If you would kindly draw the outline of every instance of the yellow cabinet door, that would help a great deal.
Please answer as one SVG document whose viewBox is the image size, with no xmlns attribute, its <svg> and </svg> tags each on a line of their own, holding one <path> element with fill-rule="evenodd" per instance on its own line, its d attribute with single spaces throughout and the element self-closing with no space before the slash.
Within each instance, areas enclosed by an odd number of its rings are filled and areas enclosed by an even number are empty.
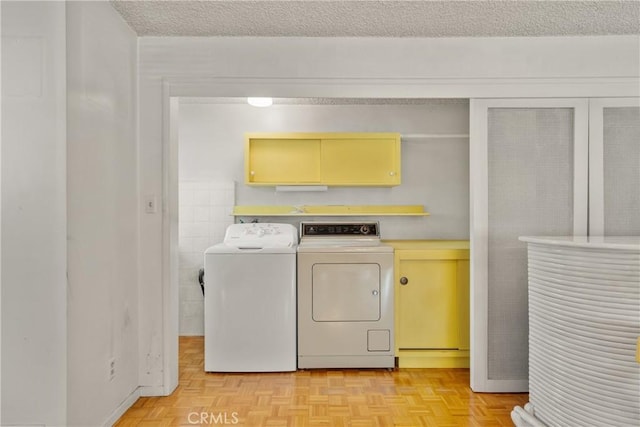
<svg viewBox="0 0 640 427">
<path fill-rule="evenodd" d="M 322 181 L 328 185 L 366 185 L 391 186 L 400 184 L 400 136 L 384 138 L 369 138 L 365 137 L 349 138 L 323 139 L 321 145 L 321 159 Z"/>
<path fill-rule="evenodd" d="M 271 185 L 282 184 L 316 184 L 320 182 L 320 139 L 287 139 L 265 138 L 257 139 L 248 139 L 247 143 L 245 165 L 246 174 L 245 179 L 246 183 Z"/>
<path fill-rule="evenodd" d="M 458 260 L 457 265 L 458 302 L 459 336 L 459 350 L 470 350 L 470 264 L 468 259 L 466 260 Z"/>
<path fill-rule="evenodd" d="M 460 340 L 458 302 L 458 280 L 457 276 L 458 264 L 456 260 L 400 260 L 399 265 L 400 284 L 397 288 L 397 320 L 396 337 L 398 349 L 458 349 Z"/>
</svg>

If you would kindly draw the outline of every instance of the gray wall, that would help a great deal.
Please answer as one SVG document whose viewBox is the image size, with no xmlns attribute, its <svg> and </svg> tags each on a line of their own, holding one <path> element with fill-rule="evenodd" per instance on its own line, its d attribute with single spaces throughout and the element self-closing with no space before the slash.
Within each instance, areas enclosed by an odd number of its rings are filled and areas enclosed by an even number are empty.
<svg viewBox="0 0 640 427">
<path fill-rule="evenodd" d="M 70 2 L 67 6 L 68 122 L 67 164 L 68 200 L 68 425 L 88 426 L 114 422 L 123 403 L 136 398 L 132 394 L 138 387 L 138 216 L 136 119 L 137 37 L 107 2 Z M 113 359 L 115 372 L 111 379 L 110 363 Z"/>
<path fill-rule="evenodd" d="M 138 382 L 138 293 L 136 93 L 137 38 L 107 2 L 2 2 L 2 378 L 2 425 L 110 425 L 135 399 Z M 109 360 L 115 360 L 116 374 L 112 380 L 109 375 Z"/>
<path fill-rule="evenodd" d="M 67 370 L 66 205 L 66 130 L 65 4 L 61 2 L 3 2 L 2 6 L 2 186 L 1 190 L 2 222 L 1 278 L 2 284 L 2 400 L 0 425 L 66 425 Z"/>
<path fill-rule="evenodd" d="M 197 279 L 203 260 L 202 252 L 210 245 L 221 242 L 224 232 L 224 218 L 220 216 L 222 208 L 229 215 L 232 203 L 228 203 L 226 194 L 218 189 L 235 188 L 235 205 L 258 205 L 391 204 L 424 205 L 431 217 L 363 217 L 358 219 L 380 220 L 383 239 L 469 239 L 469 170 L 468 137 L 423 138 L 418 135 L 464 135 L 468 133 L 468 100 L 416 100 L 403 104 L 375 104 L 323 105 L 277 104 L 268 108 L 256 108 L 239 101 L 225 104 L 220 100 L 183 99 L 180 106 L 179 135 L 180 229 L 180 335 L 203 335 L 203 300 Z M 405 136 L 402 142 L 402 185 L 393 188 L 353 187 L 334 187 L 325 192 L 278 193 L 271 187 L 249 187 L 244 184 L 244 132 L 347 132 L 399 132 Z M 274 217 L 259 217 L 259 221 L 288 222 L 298 227 L 300 218 Z M 194 187 L 203 200 L 194 207 L 187 205 L 197 197 L 185 191 Z M 322 220 L 328 217 L 305 217 L 305 220 Z M 355 218 L 333 217 L 332 220 L 347 220 Z M 247 222 L 254 217 L 242 217 Z"/>
<path fill-rule="evenodd" d="M 408 138 L 412 135 L 452 135 L 469 134 L 468 102 L 464 100 L 427 100 L 423 102 L 401 105 L 384 104 L 374 105 L 277 105 L 267 108 L 257 108 L 242 104 L 213 104 L 182 102 L 180 109 L 180 142 L 179 171 L 180 181 L 236 181 L 236 205 L 256 205 L 391 204 L 424 205 L 431 216 L 425 218 L 389 217 L 373 218 L 381 221 L 383 238 L 404 239 L 428 238 L 435 239 L 467 239 L 469 235 L 469 179 L 468 138 Z M 325 192 L 278 193 L 271 187 L 251 187 L 244 184 L 244 132 L 398 132 L 404 135 L 402 143 L 402 185 L 390 188 L 352 187 L 334 187 Z"/>
</svg>

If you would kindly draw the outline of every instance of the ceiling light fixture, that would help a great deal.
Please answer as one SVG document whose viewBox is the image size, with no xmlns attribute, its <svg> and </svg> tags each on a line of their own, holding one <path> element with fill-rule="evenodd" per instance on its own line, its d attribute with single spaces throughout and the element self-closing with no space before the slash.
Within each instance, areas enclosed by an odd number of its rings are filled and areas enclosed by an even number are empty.
<svg viewBox="0 0 640 427">
<path fill-rule="evenodd" d="M 268 107 L 272 105 L 273 101 L 271 97 L 248 97 L 247 100 L 248 104 L 257 107 Z"/>
</svg>

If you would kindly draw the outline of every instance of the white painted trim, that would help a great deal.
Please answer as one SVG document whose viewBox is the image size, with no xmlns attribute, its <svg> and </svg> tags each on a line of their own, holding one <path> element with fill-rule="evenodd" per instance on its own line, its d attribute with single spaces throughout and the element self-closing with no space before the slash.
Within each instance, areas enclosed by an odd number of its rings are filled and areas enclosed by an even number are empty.
<svg viewBox="0 0 640 427">
<path fill-rule="evenodd" d="M 488 277 L 488 164 L 488 126 L 487 113 L 489 101 L 484 100 L 470 99 L 470 235 L 470 247 L 471 251 L 470 268 L 470 328 L 471 332 L 470 341 L 470 385 L 473 391 L 483 391 L 488 389 L 488 365 L 487 361 L 488 325 L 487 309 L 488 305 L 488 293 L 487 289 Z"/>
<path fill-rule="evenodd" d="M 142 397 L 149 397 L 164 396 L 169 395 L 165 393 L 165 387 L 161 386 L 140 386 L 139 388 L 138 386 L 139 396 Z"/>
<path fill-rule="evenodd" d="M 578 235 L 586 235 L 587 229 L 588 125 L 588 99 L 554 98 L 556 99 L 470 99 L 470 149 L 471 245 L 471 350 L 470 358 L 471 372 L 471 389 L 477 392 L 528 392 L 528 380 L 492 380 L 488 378 L 488 189 L 488 108 L 574 108 L 574 162 L 581 162 L 574 166 L 574 232 Z"/>
<path fill-rule="evenodd" d="M 168 160 L 172 149 L 169 145 L 178 143 L 169 137 L 171 130 L 168 122 L 171 117 L 169 99 L 173 97 L 239 97 L 257 93 L 279 97 L 328 97 L 443 98 L 467 98 L 473 95 L 495 96 L 499 94 L 503 96 L 550 96 L 585 96 L 603 93 L 612 96 L 637 92 L 639 85 L 637 78 L 626 77 L 530 79 L 492 78 L 468 79 L 400 78 L 307 78 L 205 77 L 171 77 L 162 79 L 163 155 L 162 190 L 164 197 L 163 206 L 172 206 L 177 203 L 178 194 L 168 190 L 172 182 L 170 176 L 176 173 L 177 163 L 173 167 Z M 170 220 L 164 216 L 173 214 L 165 207 L 163 211 L 162 237 L 163 311 L 168 317 L 163 318 L 163 367 L 164 395 L 170 394 L 177 384 L 177 351 L 169 344 L 177 340 L 178 299 L 171 300 L 171 295 L 177 291 L 178 283 L 173 281 L 170 240 L 171 236 Z M 473 313 L 478 313 L 482 299 L 481 288 L 476 288 L 471 294 L 475 298 L 472 307 L 472 327 L 477 332 L 472 334 L 472 382 L 478 391 L 482 389 L 489 391 L 495 389 L 491 381 L 480 382 L 480 378 L 486 378 L 486 362 L 484 371 L 473 372 L 483 366 L 477 359 L 481 353 L 473 351 L 473 346 L 481 346 L 479 328 L 487 328 L 486 319 L 474 318 Z M 472 226 L 472 251 L 482 255 L 481 241 L 474 241 L 474 227 L 482 224 L 482 211 L 473 200 L 473 188 L 481 182 L 474 182 L 475 172 L 481 165 L 474 165 L 472 158 L 471 170 L 472 204 L 471 208 Z M 480 258 L 472 261 L 472 277 L 478 275 L 480 271 L 485 270 L 484 306 L 486 311 L 486 246 L 484 248 L 484 267 Z M 470 144 L 472 153 L 479 149 L 475 140 Z M 148 71 L 141 72 L 141 80 L 146 80 Z M 484 231 L 485 244 L 487 224 L 485 220 Z M 486 181 L 484 194 L 486 199 Z M 471 122 L 475 121 L 472 113 Z"/>
<path fill-rule="evenodd" d="M 590 100 L 589 115 L 589 235 L 599 236 L 604 235 L 604 171 L 603 152 L 604 148 L 603 143 L 603 110 L 602 99 L 594 99 Z"/>
<path fill-rule="evenodd" d="M 246 97 L 256 93 L 263 93 L 275 97 L 294 98 L 298 97 L 307 98 L 321 97 L 326 98 L 480 98 L 530 98 L 614 96 L 626 96 L 640 91 L 640 80 L 635 77 L 524 78 L 374 78 L 367 77 L 357 78 L 268 78 L 219 76 L 194 78 L 176 77 L 168 77 L 163 80 L 170 85 L 170 96 L 191 97 Z"/>
<path fill-rule="evenodd" d="M 589 235 L 600 236 L 604 235 L 604 148 L 604 128 L 603 117 L 605 108 L 616 107 L 636 107 L 640 106 L 640 98 L 627 97 L 629 98 L 595 98 L 590 100 L 589 109 L 589 226 Z"/>
<path fill-rule="evenodd" d="M 1 299 L 2 292 L 0 291 L 0 423 L 2 419 L 2 381 L 2 341 L 2 297 Z M 1 252 L 2 244 L 2 228 L 0 225 L 0 290 L 3 290 L 2 283 L 2 250 Z M 2 188 L 2 138 L 0 136 L 0 189 Z M 2 224 L 2 192 L 0 191 L 0 224 Z M 0 95 L 2 92 L 2 67 L 0 66 Z M 0 4 L 0 22 L 2 22 L 2 4 Z M 0 135 L 3 135 L 2 130 L 2 120 L 0 120 Z M 1 65 L 1 56 L 0 58 L 0 65 Z M 0 116 L 1 114 L 1 106 L 0 108 Z"/>
<path fill-rule="evenodd" d="M 123 401 L 101 425 L 105 427 L 109 426 L 113 426 L 119 419 L 138 399 L 141 396 L 140 391 L 141 387 L 137 387 L 130 395 L 126 397 Z"/>
<path fill-rule="evenodd" d="M 573 211 L 574 223 L 573 234 L 576 236 L 586 236 L 588 232 L 588 215 L 589 151 L 589 103 L 588 99 L 580 99 L 573 102 L 574 110 L 574 162 L 573 166 L 574 170 L 574 204 Z"/>
<path fill-rule="evenodd" d="M 179 318 L 178 247 L 178 161 L 177 157 L 178 143 L 179 99 L 169 97 L 170 87 L 168 83 L 163 82 L 163 130 L 162 217 L 162 255 L 163 313 L 165 313 L 163 320 L 163 379 L 164 395 L 170 395 L 176 388 L 178 384 L 178 351 Z"/>
</svg>

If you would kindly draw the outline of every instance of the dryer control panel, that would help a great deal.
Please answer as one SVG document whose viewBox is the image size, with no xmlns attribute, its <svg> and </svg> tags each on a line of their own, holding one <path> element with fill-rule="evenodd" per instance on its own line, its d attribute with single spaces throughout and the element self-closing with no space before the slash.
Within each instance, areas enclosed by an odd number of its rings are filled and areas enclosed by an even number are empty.
<svg viewBox="0 0 640 427">
<path fill-rule="evenodd" d="M 353 237 L 351 238 L 364 237 L 371 238 L 379 237 L 379 223 L 374 221 L 375 222 L 360 222 L 356 223 L 334 222 L 330 223 L 322 222 L 317 222 L 301 223 L 301 237 L 320 237 L 324 236 L 329 237 Z"/>
</svg>

